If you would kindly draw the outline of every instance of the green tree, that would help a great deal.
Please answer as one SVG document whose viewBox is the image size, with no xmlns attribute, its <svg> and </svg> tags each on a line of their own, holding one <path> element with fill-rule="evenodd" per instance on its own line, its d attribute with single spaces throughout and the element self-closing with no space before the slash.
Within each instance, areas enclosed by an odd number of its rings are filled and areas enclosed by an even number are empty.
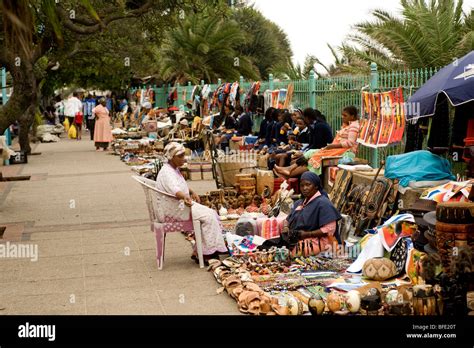
<svg viewBox="0 0 474 348">
<path fill-rule="evenodd" d="M 163 44 L 157 52 L 163 80 L 184 83 L 188 81 L 198 84 L 201 79 L 216 83 L 218 78 L 226 80 L 238 80 L 241 74 L 246 78 L 255 79 L 259 78 L 258 72 L 248 57 L 237 52 L 236 47 L 239 42 L 245 40 L 245 36 L 235 22 L 231 20 L 225 20 L 219 16 L 203 14 L 186 15 L 179 25 L 168 32 L 165 37 Z"/>
<path fill-rule="evenodd" d="M 307 55 L 302 66 L 300 63 L 294 64 L 292 60 L 288 60 L 284 65 L 280 66 L 276 66 L 273 71 L 274 71 L 274 77 L 281 79 L 302 80 L 310 79 L 309 78 L 311 70 L 316 71 L 316 65 L 319 60 L 313 55 Z"/>
<path fill-rule="evenodd" d="M 17 120 L 20 125 L 20 145 L 23 150 L 30 152 L 28 132 L 33 122 L 42 90 L 49 93 L 58 85 L 74 80 L 78 73 L 66 78 L 67 67 L 74 65 L 81 75 L 88 69 L 76 64 L 84 60 L 84 54 L 108 57 L 103 50 L 88 46 L 94 40 L 88 39 L 102 34 L 115 22 L 130 18 L 136 18 L 153 12 L 157 22 L 165 22 L 168 18 L 172 18 L 180 7 L 191 4 L 193 8 L 192 2 L 173 0 L 149 0 L 145 1 L 127 0 L 118 0 L 112 1 L 100 0 L 94 1 L 94 8 L 88 0 L 75 1 L 69 0 L 62 0 L 58 2 L 54 0 L 0 0 L 0 24 L 3 29 L 0 33 L 0 65 L 5 67 L 12 77 L 13 92 L 8 102 L 0 108 L 0 133 Z M 58 64 L 66 70 L 57 72 L 53 70 Z M 114 61 L 113 57 L 109 55 L 109 62 Z M 159 31 L 163 23 L 154 30 Z"/>
<path fill-rule="evenodd" d="M 261 77 L 266 79 L 270 73 L 276 74 L 290 61 L 293 54 L 291 48 L 287 35 L 278 25 L 264 17 L 259 11 L 251 7 L 243 7 L 232 12 L 232 17 L 238 24 L 242 32 L 246 33 L 247 40 L 241 42 L 238 46 L 237 50 L 242 54 L 249 57 L 258 69 Z"/>
</svg>

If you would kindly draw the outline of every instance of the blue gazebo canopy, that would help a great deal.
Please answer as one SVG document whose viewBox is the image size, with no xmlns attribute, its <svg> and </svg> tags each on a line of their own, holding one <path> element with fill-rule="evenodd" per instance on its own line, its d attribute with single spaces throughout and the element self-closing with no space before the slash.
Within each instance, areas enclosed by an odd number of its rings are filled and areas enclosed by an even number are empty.
<svg viewBox="0 0 474 348">
<path fill-rule="evenodd" d="M 405 118 L 408 120 L 416 118 L 432 116 L 435 114 L 438 97 L 440 93 L 444 93 L 449 101 L 454 107 L 474 100 L 474 50 L 463 57 L 454 61 L 440 70 L 421 87 L 408 101 L 412 107 L 409 108 Z"/>
</svg>

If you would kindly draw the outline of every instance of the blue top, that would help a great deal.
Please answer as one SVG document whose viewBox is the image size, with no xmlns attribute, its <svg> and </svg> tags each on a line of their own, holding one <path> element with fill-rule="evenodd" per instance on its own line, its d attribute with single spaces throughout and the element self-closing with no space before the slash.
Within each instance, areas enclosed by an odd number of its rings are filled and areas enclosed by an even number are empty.
<svg viewBox="0 0 474 348">
<path fill-rule="evenodd" d="M 273 141 L 274 127 L 276 124 L 276 122 L 272 120 L 273 121 L 269 121 L 266 126 L 265 145 L 270 146 L 272 145 Z"/>
<path fill-rule="evenodd" d="M 280 145 L 282 142 L 286 144 L 288 143 L 288 137 L 286 132 L 283 133 L 285 134 L 281 134 L 281 129 L 284 124 L 284 122 L 277 122 L 274 128 L 274 137 L 272 138 L 276 139 L 277 145 Z"/>
<path fill-rule="evenodd" d="M 237 134 L 240 135 L 244 135 L 246 136 L 252 133 L 252 129 L 253 123 L 249 113 L 244 113 L 242 114 L 241 114 L 237 121 Z"/>
<path fill-rule="evenodd" d="M 296 208 L 304 204 L 304 198 L 295 202 L 292 210 L 287 219 L 290 229 L 293 230 L 314 231 L 331 222 L 340 220 L 342 218 L 339 212 L 325 195 L 321 195 L 312 201 L 300 210 L 296 210 Z M 339 234 L 336 229 L 335 238 L 340 242 Z"/>
<path fill-rule="evenodd" d="M 322 148 L 333 142 L 333 137 L 332 130 L 328 123 L 324 121 L 316 121 L 313 125 L 313 131 L 310 135 L 310 149 L 317 149 Z"/>
<path fill-rule="evenodd" d="M 111 98 L 106 98 L 106 107 L 109 111 L 110 113 L 112 110 L 113 106 L 113 102 Z"/>
<path fill-rule="evenodd" d="M 324 147 L 333 142 L 332 130 L 328 123 L 324 121 L 316 121 L 308 126 L 309 140 L 308 146 L 302 149 L 304 151 L 312 149 L 319 149 Z"/>
<path fill-rule="evenodd" d="M 92 117 L 92 109 L 96 106 L 96 102 L 95 99 L 91 98 L 88 98 L 84 100 L 83 105 L 83 112 L 84 116 L 87 116 L 90 120 Z"/>
<path fill-rule="evenodd" d="M 266 119 L 263 119 L 260 125 L 260 128 L 258 136 L 259 139 L 262 139 L 266 138 L 266 133 L 268 122 Z"/>
</svg>

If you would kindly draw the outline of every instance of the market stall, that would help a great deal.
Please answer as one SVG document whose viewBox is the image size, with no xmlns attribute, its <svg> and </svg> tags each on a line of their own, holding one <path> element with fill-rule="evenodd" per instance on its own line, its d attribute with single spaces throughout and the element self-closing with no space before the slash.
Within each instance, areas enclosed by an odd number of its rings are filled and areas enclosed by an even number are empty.
<svg viewBox="0 0 474 348">
<path fill-rule="evenodd" d="M 240 104 L 242 92 L 238 83 L 223 83 L 213 91 L 209 84 L 193 89 L 191 104 L 194 111 L 202 117 L 193 120 L 190 133 L 182 132 L 179 125 L 166 136 L 150 137 L 151 128 L 141 139 L 131 139 L 129 130 L 117 131 L 114 147 L 116 153 L 140 175 L 156 175 L 162 163 L 162 150 L 169 141 L 185 143 L 189 163 L 181 171 L 188 180 L 216 180 L 216 189 L 200 196 L 200 203 L 217 212 L 230 256 L 222 260 L 210 259 L 209 268 L 219 285 L 218 293 L 225 292 L 235 300 L 240 312 L 255 315 L 458 315 L 474 314 L 474 205 L 471 190 L 474 180 L 456 181 L 448 160 L 428 151 L 417 151 L 389 157 L 374 169 L 366 161 L 350 156 L 325 157 L 321 159 L 325 181 L 317 189 L 326 188 L 329 193 L 327 200 L 335 213 L 334 238 L 323 247 L 303 238 L 295 244 L 288 243 L 290 214 L 319 196 L 306 197 L 298 178 L 283 180 L 267 169 L 267 157 L 254 151 L 255 136 L 234 136 L 230 138 L 231 153 L 222 151 L 215 146 L 214 131 L 224 120 L 220 115 L 225 104 Z M 373 93 L 362 92 L 363 108 L 358 140 L 361 145 L 384 151 L 402 141 L 406 124 L 402 88 Z M 292 86 L 288 88 L 263 92 L 262 111 L 267 107 L 285 108 L 291 104 Z M 255 82 L 242 102 L 250 109 L 256 106 L 259 84 Z M 186 237 L 192 242 L 192 234 Z"/>
</svg>

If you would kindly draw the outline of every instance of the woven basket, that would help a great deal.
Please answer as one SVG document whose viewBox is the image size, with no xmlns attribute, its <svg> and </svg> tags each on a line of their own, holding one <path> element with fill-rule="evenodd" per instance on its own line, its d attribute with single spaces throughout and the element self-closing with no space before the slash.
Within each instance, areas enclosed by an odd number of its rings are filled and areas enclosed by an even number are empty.
<svg viewBox="0 0 474 348">
<path fill-rule="evenodd" d="M 244 186 L 246 187 L 251 186 L 255 186 L 256 182 L 255 178 L 251 177 L 241 177 L 239 180 L 239 182 L 240 186 Z"/>
<path fill-rule="evenodd" d="M 251 194 L 255 194 L 255 186 L 240 186 L 240 193 L 243 194 L 247 193 Z"/>
</svg>

